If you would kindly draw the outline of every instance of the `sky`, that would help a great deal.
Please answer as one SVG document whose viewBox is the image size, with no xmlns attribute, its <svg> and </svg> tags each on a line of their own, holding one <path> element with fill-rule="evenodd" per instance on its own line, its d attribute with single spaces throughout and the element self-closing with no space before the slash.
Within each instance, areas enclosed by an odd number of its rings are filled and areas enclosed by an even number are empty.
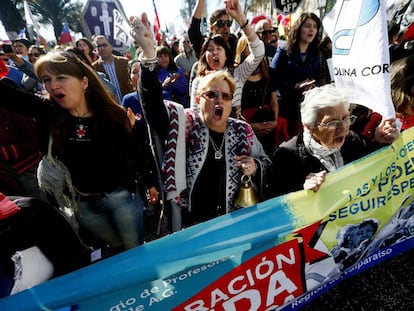
<svg viewBox="0 0 414 311">
<path fill-rule="evenodd" d="M 180 16 L 180 10 L 184 8 L 185 0 L 155 0 L 155 3 L 160 21 L 161 29 L 165 30 L 166 26 L 172 32 L 178 35 L 181 34 L 188 28 Z M 123 8 L 127 18 L 128 18 L 132 15 L 136 15 L 145 12 L 148 14 L 150 22 L 153 23 L 155 15 L 152 0 L 119 0 Z M 209 9 L 214 9 L 218 7 L 224 7 L 223 0 L 206 0 Z M 48 40 L 53 40 L 54 36 L 53 31 L 50 27 L 45 27 L 45 29 L 40 29 L 46 31 L 42 35 Z M 0 40 L 7 38 L 0 22 Z M 82 3 L 86 4 L 87 0 L 78 0 Z"/>
<path fill-rule="evenodd" d="M 155 2 L 162 30 L 171 23 L 175 24 L 177 28 L 181 28 L 182 21 L 180 15 L 180 9 L 182 9 L 184 0 L 155 0 Z M 152 0 L 119 0 L 123 8 L 127 18 L 133 15 L 137 15 L 145 11 L 148 15 L 150 22 L 153 23 L 155 15 Z M 80 2 L 85 3 L 88 1 L 86 0 L 79 0 Z"/>
</svg>

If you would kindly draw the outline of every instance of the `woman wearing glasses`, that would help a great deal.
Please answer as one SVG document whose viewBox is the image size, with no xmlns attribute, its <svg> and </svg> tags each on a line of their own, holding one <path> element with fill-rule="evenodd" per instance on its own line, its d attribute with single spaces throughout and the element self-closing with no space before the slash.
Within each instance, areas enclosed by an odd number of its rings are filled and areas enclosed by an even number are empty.
<svg viewBox="0 0 414 311">
<path fill-rule="evenodd" d="M 180 105 L 170 102 L 163 103 L 161 83 L 158 78 L 157 59 L 147 15 L 143 13 L 142 18 L 131 17 L 131 33 L 143 51 L 141 80 L 139 85 L 141 98 L 147 120 L 153 130 L 166 145 L 160 146 L 163 150 L 162 176 L 167 199 L 172 207 L 173 231 L 228 213 L 238 208 L 233 203 L 239 187 L 242 175 L 252 176 L 254 182 L 259 188 L 262 183 L 264 173 L 271 163 L 250 126 L 245 121 L 229 118 L 232 108 L 232 101 L 236 83 L 226 70 L 218 70 L 200 79 L 195 98 L 199 110 L 185 109 Z"/>
<path fill-rule="evenodd" d="M 299 134 L 288 141 L 281 144 L 272 157 L 273 165 L 272 171 L 269 175 L 270 183 L 270 197 L 304 189 L 318 191 L 325 179 L 326 174 L 335 170 L 352 161 L 362 157 L 386 144 L 392 143 L 397 137 L 399 133 L 396 127 L 396 123 L 394 118 L 383 119 L 376 129 L 373 141 L 366 140 L 349 129 L 355 118 L 351 115 L 349 98 L 345 92 L 337 88 L 332 83 L 321 87 L 317 87 L 306 92 L 301 107 L 301 114 L 303 129 Z"/>
</svg>

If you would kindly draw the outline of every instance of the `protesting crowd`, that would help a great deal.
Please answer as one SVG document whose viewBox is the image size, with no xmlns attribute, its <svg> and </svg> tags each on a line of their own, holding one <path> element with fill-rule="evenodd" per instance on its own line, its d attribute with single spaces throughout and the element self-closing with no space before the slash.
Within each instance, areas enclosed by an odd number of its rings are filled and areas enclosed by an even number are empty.
<svg viewBox="0 0 414 311">
<path fill-rule="evenodd" d="M 389 24 L 391 91 L 396 117 L 386 116 L 351 101 L 350 91 L 336 87 L 331 69 L 332 42 L 323 30 L 321 19 L 314 13 L 302 13 L 291 26 L 284 40 L 280 39 L 277 22 L 268 17 L 253 24 L 248 20 L 238 0 L 224 0 L 223 7 L 213 11 L 208 19 L 209 31 L 203 34 L 201 27 L 205 0 L 197 0 L 187 31 L 172 42 L 156 42 L 146 14 L 130 17 L 130 34 L 135 42 L 136 54 L 123 54 L 115 50 L 109 39 L 103 35 L 81 38 L 67 46 L 48 46 L 46 42 L 36 45 L 24 38 L 1 44 L 0 57 L 7 69 L 0 81 L 0 225 L 25 230 L 26 234 L 9 234 L 7 244 L 1 236 L 2 253 L 0 257 L 1 297 L 146 243 L 161 237 L 234 211 L 243 207 L 238 200 L 242 184 L 248 183 L 259 202 L 298 190 L 319 191 L 327 175 L 353 161 L 394 142 L 402 131 L 414 125 L 414 48 L 410 37 L 406 37 Z M 15 282 L 12 258 L 18 247 L 28 247 L 32 244 L 38 246 L 29 252 L 46 265 L 42 275 L 31 280 Z M 64 254 L 47 242 L 51 235 L 61 236 L 59 244 L 68 244 Z"/>
</svg>

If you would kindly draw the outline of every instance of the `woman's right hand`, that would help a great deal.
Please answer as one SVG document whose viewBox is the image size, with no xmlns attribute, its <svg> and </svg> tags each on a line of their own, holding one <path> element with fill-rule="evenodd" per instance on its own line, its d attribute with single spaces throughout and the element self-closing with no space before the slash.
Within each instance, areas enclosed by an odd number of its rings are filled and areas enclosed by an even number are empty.
<svg viewBox="0 0 414 311">
<path fill-rule="evenodd" d="M 325 178 L 327 173 L 325 170 L 317 173 L 311 173 L 306 177 L 304 185 L 304 189 L 307 190 L 312 190 L 315 192 L 317 192 L 318 191 L 325 180 Z"/>
</svg>

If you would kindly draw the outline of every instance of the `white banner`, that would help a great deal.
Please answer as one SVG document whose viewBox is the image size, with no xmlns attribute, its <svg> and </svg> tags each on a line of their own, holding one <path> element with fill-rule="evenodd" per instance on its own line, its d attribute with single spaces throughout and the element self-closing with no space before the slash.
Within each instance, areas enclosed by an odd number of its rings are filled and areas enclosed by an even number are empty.
<svg viewBox="0 0 414 311">
<path fill-rule="evenodd" d="M 124 44 L 129 47 L 132 43 L 132 39 L 129 33 L 130 29 L 129 23 L 127 22 L 123 16 L 118 10 L 114 9 L 113 8 L 114 27 L 113 36 L 115 40 L 119 40 L 120 41 Z"/>
<path fill-rule="evenodd" d="M 352 102 L 363 105 L 379 113 L 384 117 L 395 117 L 395 110 L 391 99 L 390 70 L 386 8 L 385 0 L 338 0 L 331 12 L 327 14 L 323 20 L 324 27 L 332 41 L 332 56 L 334 79 L 336 85 L 350 90 Z"/>
<path fill-rule="evenodd" d="M 24 9 L 26 22 L 27 26 L 32 25 L 34 30 L 37 34 L 38 37 L 40 34 L 40 27 L 36 19 L 33 15 L 27 2 L 28 1 L 24 1 Z"/>
</svg>

